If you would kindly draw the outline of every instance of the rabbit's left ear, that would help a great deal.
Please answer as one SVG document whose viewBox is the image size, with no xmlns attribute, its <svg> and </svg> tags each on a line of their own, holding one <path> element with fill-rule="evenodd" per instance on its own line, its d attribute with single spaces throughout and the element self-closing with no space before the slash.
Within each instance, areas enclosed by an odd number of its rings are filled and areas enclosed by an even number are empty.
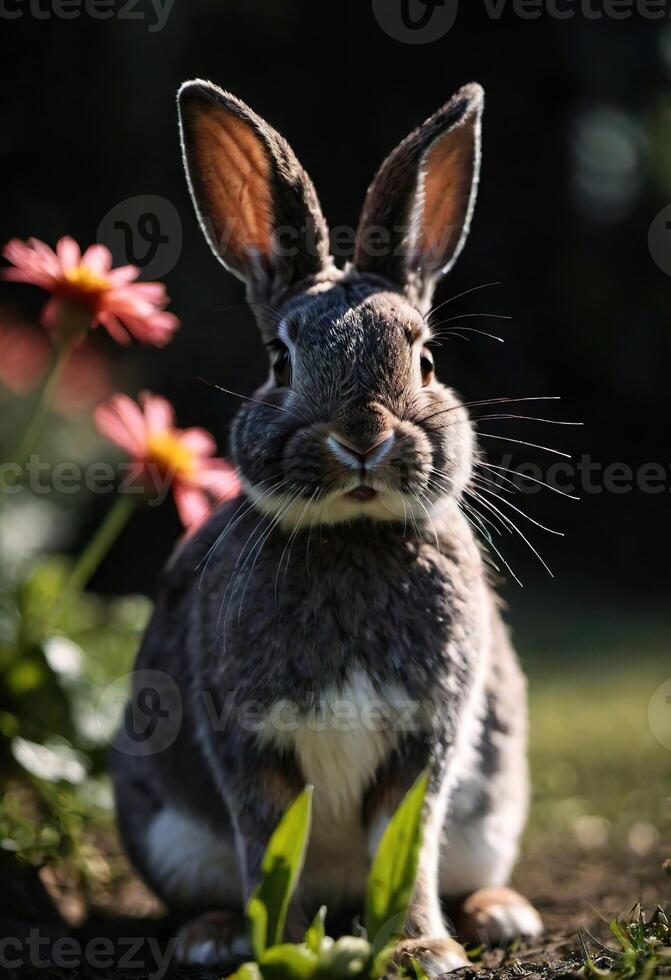
<svg viewBox="0 0 671 980">
<path fill-rule="evenodd" d="M 182 146 L 188 181 L 201 226 L 212 249 L 224 266 L 246 282 L 249 300 L 274 306 L 304 282 L 329 270 L 331 263 L 328 231 L 313 184 L 285 139 L 241 100 L 208 81 L 194 80 L 182 85 L 178 97 Z"/>
<path fill-rule="evenodd" d="M 459 90 L 450 101 L 405 139 L 383 163 L 368 191 L 359 225 L 354 263 L 359 271 L 380 275 L 406 294 L 423 312 L 428 309 L 437 280 L 450 269 L 464 246 L 476 198 L 481 152 L 481 120 L 485 94 L 478 84 L 472 83 Z"/>
</svg>

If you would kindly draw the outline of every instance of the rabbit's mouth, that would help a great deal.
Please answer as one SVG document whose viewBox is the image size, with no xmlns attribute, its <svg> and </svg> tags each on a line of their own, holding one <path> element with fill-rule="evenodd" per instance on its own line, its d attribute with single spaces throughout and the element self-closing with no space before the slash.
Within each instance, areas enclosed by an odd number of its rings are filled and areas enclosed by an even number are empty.
<svg viewBox="0 0 671 980">
<path fill-rule="evenodd" d="M 375 488 L 362 484 L 345 493 L 345 497 L 362 502 L 371 501 L 377 496 L 378 492 Z"/>
</svg>

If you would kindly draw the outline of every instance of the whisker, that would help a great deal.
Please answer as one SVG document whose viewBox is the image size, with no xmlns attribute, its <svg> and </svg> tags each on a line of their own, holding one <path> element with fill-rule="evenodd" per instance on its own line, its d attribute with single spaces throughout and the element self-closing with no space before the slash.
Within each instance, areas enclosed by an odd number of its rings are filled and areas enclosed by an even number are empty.
<svg viewBox="0 0 671 980">
<path fill-rule="evenodd" d="M 469 507 L 477 513 L 480 519 L 491 527 L 494 533 L 502 537 L 504 533 L 511 534 L 510 529 L 501 523 L 498 518 L 493 519 L 478 512 L 473 504 L 468 504 L 466 501 L 462 500 L 464 506 Z"/>
<path fill-rule="evenodd" d="M 521 589 L 524 588 L 523 583 L 512 568 L 494 542 L 486 527 L 485 527 L 482 520 L 487 520 L 477 510 L 474 506 L 468 504 L 463 500 L 459 506 L 469 509 L 468 510 L 478 522 L 482 531 L 485 535 L 489 545 L 495 552 L 504 565 L 508 570 Z M 463 509 L 462 512 L 466 518 L 475 530 L 475 526 Z M 495 566 L 499 572 L 498 566 Z"/>
<path fill-rule="evenodd" d="M 223 540 L 226 534 L 236 526 L 246 515 L 251 510 L 263 499 L 284 485 L 288 481 L 280 481 L 264 491 L 259 501 L 255 501 L 243 493 L 243 500 L 230 519 L 201 560 L 200 560 L 193 570 L 197 571 L 205 562 L 205 566 L 201 575 L 199 587 L 202 585 L 203 578 L 209 564 L 210 560 L 216 549 Z M 243 514 L 238 515 L 245 504 L 249 505 Z M 260 481 L 258 486 L 262 486 L 266 481 Z"/>
<path fill-rule="evenodd" d="M 299 518 L 286 543 L 278 564 L 275 580 L 275 586 L 274 591 L 276 609 L 278 604 L 278 586 L 279 576 L 287 549 L 289 549 L 285 574 L 285 580 L 289 566 L 293 542 L 297 536 L 304 518 L 310 505 L 314 499 L 317 490 L 315 490 L 311 496 L 307 498 L 301 511 Z"/>
<path fill-rule="evenodd" d="M 420 491 L 418 490 L 413 491 L 413 495 L 422 508 L 431 527 L 435 540 L 436 550 L 442 555 L 442 551 L 435 525 L 431 517 L 427 508 L 420 497 Z"/>
<path fill-rule="evenodd" d="M 314 523 L 315 522 L 311 522 L 309 528 L 306 545 L 306 573 L 309 577 L 310 572 L 309 567 L 309 550 Z M 322 488 L 318 487 L 316 491 L 316 502 L 320 504 L 320 518 L 321 516 L 321 505 L 323 502 L 323 497 L 326 491 Z"/>
<path fill-rule="evenodd" d="M 533 422 L 567 426 L 582 426 L 585 424 L 580 421 L 568 421 L 551 419 L 508 413 L 500 413 L 498 414 L 492 414 L 474 417 L 472 421 L 477 422 L 485 420 L 503 420 L 508 419 L 534 421 Z"/>
<path fill-rule="evenodd" d="M 451 297 L 432 309 L 429 313 L 427 318 L 431 316 L 447 305 L 465 296 L 482 289 L 504 284 L 501 280 L 496 282 L 491 282 L 472 287 L 456 295 Z"/>
<path fill-rule="evenodd" d="M 481 487 L 482 492 L 494 497 L 514 510 L 531 523 L 543 530 L 554 535 L 564 537 L 564 532 L 549 528 L 531 517 L 515 505 L 507 498 L 503 498 L 489 490 Z"/>
<path fill-rule="evenodd" d="M 428 341 L 429 345 L 433 344 L 437 338 L 443 339 L 449 336 L 457 336 L 461 337 L 463 333 L 474 333 L 505 344 L 505 339 L 489 332 L 469 327 L 460 327 L 458 332 L 453 328 L 444 331 L 432 332 L 432 339 Z M 464 341 L 470 338 L 463 337 Z"/>
<path fill-rule="evenodd" d="M 503 521 L 511 527 L 521 538 L 531 550 L 546 570 L 550 576 L 554 578 L 552 571 L 534 546 L 512 520 L 495 505 L 482 497 L 475 491 L 466 489 L 464 492 L 478 500 L 485 508 L 499 515 Z"/>
<path fill-rule="evenodd" d="M 516 439 L 478 431 L 478 436 L 517 444 L 541 450 L 569 459 L 572 459 L 571 454 L 563 452 L 553 448 Z"/>
<path fill-rule="evenodd" d="M 518 488 L 513 484 L 514 489 L 510 489 L 507 487 L 501 486 L 501 483 L 494 479 L 485 477 L 481 474 L 471 473 L 471 482 L 477 482 L 483 485 L 487 485 L 495 487 L 505 493 L 512 494 L 515 492 L 520 492 Z"/>
<path fill-rule="evenodd" d="M 477 318 L 479 317 L 490 318 L 505 320 L 512 320 L 512 315 L 482 312 L 474 312 L 459 314 L 442 320 L 432 326 L 438 327 L 444 324 L 464 319 Z"/>
<path fill-rule="evenodd" d="M 405 540 L 407 531 L 407 508 L 405 499 L 405 495 L 401 492 L 401 501 L 403 505 L 404 517 L 404 521 L 403 536 Z"/>
<path fill-rule="evenodd" d="M 580 497 L 569 493 L 542 480 L 517 471 L 511 468 L 493 464 L 478 459 L 475 464 L 491 470 L 498 470 L 514 474 L 520 478 L 540 485 L 552 491 L 569 499 L 579 501 Z M 515 486 L 514 481 L 501 475 L 500 479 L 508 482 Z"/>
<path fill-rule="evenodd" d="M 213 382 L 209 382 L 205 378 L 200 377 L 197 379 L 210 387 L 227 394 L 255 404 L 275 409 L 279 411 L 294 417 L 298 417 L 290 410 L 278 405 L 250 396 L 242 394 Z"/>
<path fill-rule="evenodd" d="M 241 619 L 246 592 L 252 577 L 255 566 L 269 537 L 280 523 L 285 515 L 302 492 L 300 486 L 293 494 L 283 508 L 276 514 L 272 515 L 273 519 L 269 527 L 263 530 L 245 561 L 245 565 L 254 549 L 256 550 L 243 590 L 238 608 L 237 622 L 239 627 Z M 240 572 L 240 575 L 244 569 L 244 563 Z"/>
<path fill-rule="evenodd" d="M 483 406 L 493 404 L 498 404 L 519 402 L 536 401 L 561 400 L 561 396 L 523 396 L 519 397 L 513 396 L 501 396 L 496 398 L 478 400 L 463 403 L 463 407 L 472 407 Z"/>
<path fill-rule="evenodd" d="M 436 479 L 429 477 L 427 480 L 427 485 L 430 490 L 434 490 L 440 497 L 444 497 L 450 494 L 451 489 L 440 477 L 437 471 L 433 471 L 436 475 Z M 464 541 L 459 534 L 457 537 L 467 553 L 472 554 L 472 546 L 473 542 Z M 428 501 L 431 506 L 433 502 L 429 498 L 427 494 L 423 494 L 424 499 Z M 457 506 L 459 506 L 459 502 L 456 500 Z M 438 549 L 442 554 L 442 549 Z"/>
<path fill-rule="evenodd" d="M 244 559 L 240 572 L 238 572 L 238 568 L 247 548 L 255 537 L 260 528 L 261 530 L 259 537 L 264 534 L 263 526 L 268 519 L 273 520 L 274 514 L 270 514 L 264 513 L 247 538 L 239 553 L 232 571 L 221 601 L 217 622 L 217 630 L 220 624 L 225 602 L 230 590 L 232 589 L 224 618 L 223 635 L 224 649 L 226 644 L 226 626 L 231 604 L 235 594 L 235 590 L 237 586 L 237 579 L 242 572 L 259 539 L 252 545 L 250 551 Z"/>
<path fill-rule="evenodd" d="M 456 329 L 451 329 L 432 336 L 431 340 L 426 342 L 432 346 L 443 346 L 436 342 L 436 337 L 444 340 L 453 337 L 464 340 L 466 342 L 470 342 L 471 338 L 464 336 L 464 332 Z"/>
<path fill-rule="evenodd" d="M 418 424 L 428 422 L 440 416 L 455 410 L 455 409 L 462 406 L 451 406 L 451 407 L 438 410 L 432 414 L 428 414 L 415 420 Z M 461 419 L 453 424 L 468 424 L 471 418 L 467 418 Z"/>
<path fill-rule="evenodd" d="M 527 396 L 523 397 L 502 397 L 466 402 L 442 408 L 437 412 L 432 415 L 428 414 L 435 405 L 429 407 L 427 414 L 414 420 L 418 422 L 422 422 L 439 415 L 447 413 L 463 408 L 467 409 L 477 407 L 499 404 L 506 404 L 530 401 L 553 400 L 560 400 L 560 396 Z M 422 394 L 425 389 L 421 389 L 415 396 Z"/>
</svg>

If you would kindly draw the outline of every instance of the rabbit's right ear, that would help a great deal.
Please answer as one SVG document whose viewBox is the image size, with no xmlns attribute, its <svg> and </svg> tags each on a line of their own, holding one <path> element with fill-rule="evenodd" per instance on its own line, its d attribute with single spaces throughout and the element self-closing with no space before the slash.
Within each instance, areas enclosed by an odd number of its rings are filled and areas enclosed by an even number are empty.
<svg viewBox="0 0 671 980">
<path fill-rule="evenodd" d="M 476 196 L 480 164 L 481 119 L 484 99 L 483 89 L 473 82 L 463 87 L 437 112 L 406 138 L 383 163 L 368 191 L 358 230 L 354 264 L 360 271 L 379 275 L 405 294 L 423 313 L 429 307 L 433 290 L 439 278 L 451 268 L 465 244 Z"/>
<path fill-rule="evenodd" d="M 287 143 L 277 132 L 240 100 L 210 82 L 195 80 L 182 84 L 178 96 L 181 138 L 187 178 L 200 224 L 214 253 L 226 267 L 247 283 L 249 301 L 275 306 L 298 285 L 330 268 L 328 230 L 312 183 Z"/>
</svg>

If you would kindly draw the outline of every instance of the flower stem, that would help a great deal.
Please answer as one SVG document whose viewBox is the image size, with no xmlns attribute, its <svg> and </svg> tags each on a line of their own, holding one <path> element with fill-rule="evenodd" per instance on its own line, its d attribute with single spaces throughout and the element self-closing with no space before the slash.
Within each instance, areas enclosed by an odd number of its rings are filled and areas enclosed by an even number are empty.
<svg viewBox="0 0 671 980">
<path fill-rule="evenodd" d="M 63 589 L 48 618 L 52 623 L 56 621 L 71 598 L 77 593 L 83 591 L 108 553 L 131 516 L 144 498 L 138 495 L 123 494 L 118 496 L 114 504 L 89 542 L 81 553 L 65 583 Z"/>
<path fill-rule="evenodd" d="M 30 420 L 17 450 L 10 458 L 16 463 L 18 468 L 22 469 L 36 444 L 48 415 L 59 383 L 61 379 L 72 348 L 72 344 L 64 344 L 53 348 L 50 366 L 42 385 L 38 401 L 34 412 Z"/>
</svg>

